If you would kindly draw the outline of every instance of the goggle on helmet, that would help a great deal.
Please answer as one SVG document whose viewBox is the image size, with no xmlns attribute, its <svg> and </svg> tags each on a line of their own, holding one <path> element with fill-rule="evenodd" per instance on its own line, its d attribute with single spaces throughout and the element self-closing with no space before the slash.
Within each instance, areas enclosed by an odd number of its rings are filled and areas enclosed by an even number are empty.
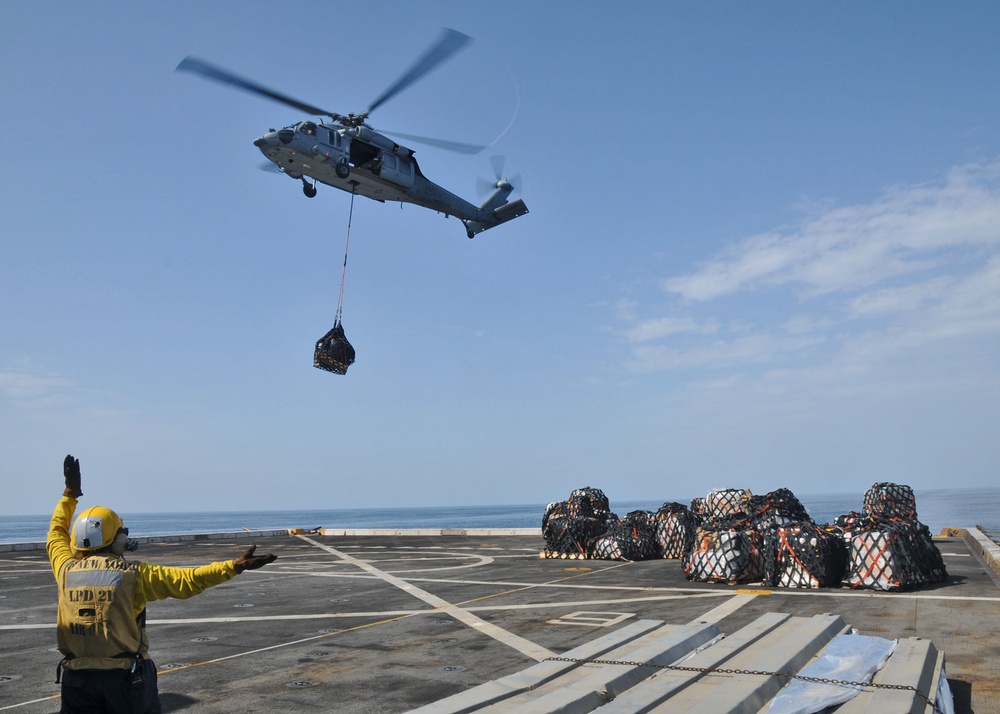
<svg viewBox="0 0 1000 714">
<path fill-rule="evenodd" d="M 94 506 L 81 513 L 76 519 L 73 526 L 71 537 L 73 547 L 79 551 L 90 551 L 99 549 L 110 545 L 120 530 L 129 533 L 124 527 L 121 518 L 111 509 L 100 506 Z"/>
</svg>

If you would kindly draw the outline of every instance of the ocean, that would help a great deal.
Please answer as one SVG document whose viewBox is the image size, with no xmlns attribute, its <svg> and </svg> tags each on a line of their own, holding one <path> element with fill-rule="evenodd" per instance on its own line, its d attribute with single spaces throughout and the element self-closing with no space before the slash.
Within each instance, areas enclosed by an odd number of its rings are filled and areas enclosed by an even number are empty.
<svg viewBox="0 0 1000 714">
<path fill-rule="evenodd" d="M 419 507 L 409 508 L 161 513 L 120 513 L 132 536 L 147 536 L 293 528 L 539 528 L 546 504 L 455 507 Z M 945 527 L 980 526 L 995 539 L 1000 535 L 1000 488 L 980 489 L 942 489 L 915 491 L 919 519 L 936 535 Z M 863 493 L 797 495 L 816 523 L 829 523 L 839 515 L 862 510 Z M 32 516 L 0 516 L 0 544 L 45 541 L 50 515 Z M 612 510 L 621 517 L 634 509 L 655 510 L 665 501 L 611 501 Z M 667 498 L 687 504 L 691 498 Z"/>
</svg>

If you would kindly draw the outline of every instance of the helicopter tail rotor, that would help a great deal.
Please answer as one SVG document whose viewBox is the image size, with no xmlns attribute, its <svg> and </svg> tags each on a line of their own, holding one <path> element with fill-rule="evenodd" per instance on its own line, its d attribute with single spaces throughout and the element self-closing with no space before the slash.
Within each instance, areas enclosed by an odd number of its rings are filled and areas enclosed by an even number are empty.
<svg viewBox="0 0 1000 714">
<path fill-rule="evenodd" d="M 509 177 L 504 174 L 505 157 L 501 155 L 494 155 L 490 157 L 490 162 L 493 169 L 494 178 L 492 181 L 481 177 L 477 177 L 477 190 L 480 197 L 484 196 L 497 189 L 507 188 L 511 190 L 507 192 L 519 192 L 522 188 L 522 182 L 520 174 L 515 174 Z"/>
</svg>

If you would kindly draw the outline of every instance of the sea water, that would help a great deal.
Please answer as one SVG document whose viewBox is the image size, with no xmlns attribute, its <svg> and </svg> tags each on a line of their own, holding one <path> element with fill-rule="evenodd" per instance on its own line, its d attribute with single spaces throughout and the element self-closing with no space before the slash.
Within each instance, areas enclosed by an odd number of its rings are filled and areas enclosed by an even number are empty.
<svg viewBox="0 0 1000 714">
<path fill-rule="evenodd" d="M 120 513 L 133 536 L 147 536 L 295 528 L 385 528 L 402 529 L 425 528 L 538 528 L 547 504 L 522 504 L 518 505 L 307 510 L 164 513 Z M 978 489 L 942 489 L 915 491 L 918 517 L 935 534 L 945 527 L 979 526 L 995 537 L 1000 536 L 1000 488 Z M 816 523 L 830 523 L 839 515 L 862 510 L 863 493 L 798 495 Z M 45 541 L 50 515 L 0 516 L 0 544 Z M 657 510 L 664 500 L 610 502 L 612 510 L 620 516 L 634 510 Z M 666 499 L 688 504 L 691 498 Z"/>
</svg>

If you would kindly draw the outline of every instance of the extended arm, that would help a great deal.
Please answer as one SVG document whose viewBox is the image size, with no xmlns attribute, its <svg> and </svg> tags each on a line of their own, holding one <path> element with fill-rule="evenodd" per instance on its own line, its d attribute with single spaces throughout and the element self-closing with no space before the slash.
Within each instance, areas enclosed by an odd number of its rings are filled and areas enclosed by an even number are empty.
<svg viewBox="0 0 1000 714">
<path fill-rule="evenodd" d="M 138 564 L 139 579 L 137 587 L 137 596 L 146 601 L 173 598 L 185 599 L 198 594 L 209 588 L 227 581 L 248 569 L 257 569 L 276 560 L 277 556 L 270 554 L 260 556 L 254 555 L 256 546 L 252 546 L 235 560 L 217 562 L 196 568 L 176 568 L 142 563 Z"/>
<path fill-rule="evenodd" d="M 68 454 L 63 464 L 65 485 L 63 496 L 57 504 L 50 522 L 50 527 L 47 537 L 47 552 L 54 575 L 58 577 L 59 570 L 67 562 L 75 557 L 70 544 L 69 528 L 73 518 L 78 498 L 83 495 L 81 488 L 81 477 L 79 461 Z"/>
</svg>

